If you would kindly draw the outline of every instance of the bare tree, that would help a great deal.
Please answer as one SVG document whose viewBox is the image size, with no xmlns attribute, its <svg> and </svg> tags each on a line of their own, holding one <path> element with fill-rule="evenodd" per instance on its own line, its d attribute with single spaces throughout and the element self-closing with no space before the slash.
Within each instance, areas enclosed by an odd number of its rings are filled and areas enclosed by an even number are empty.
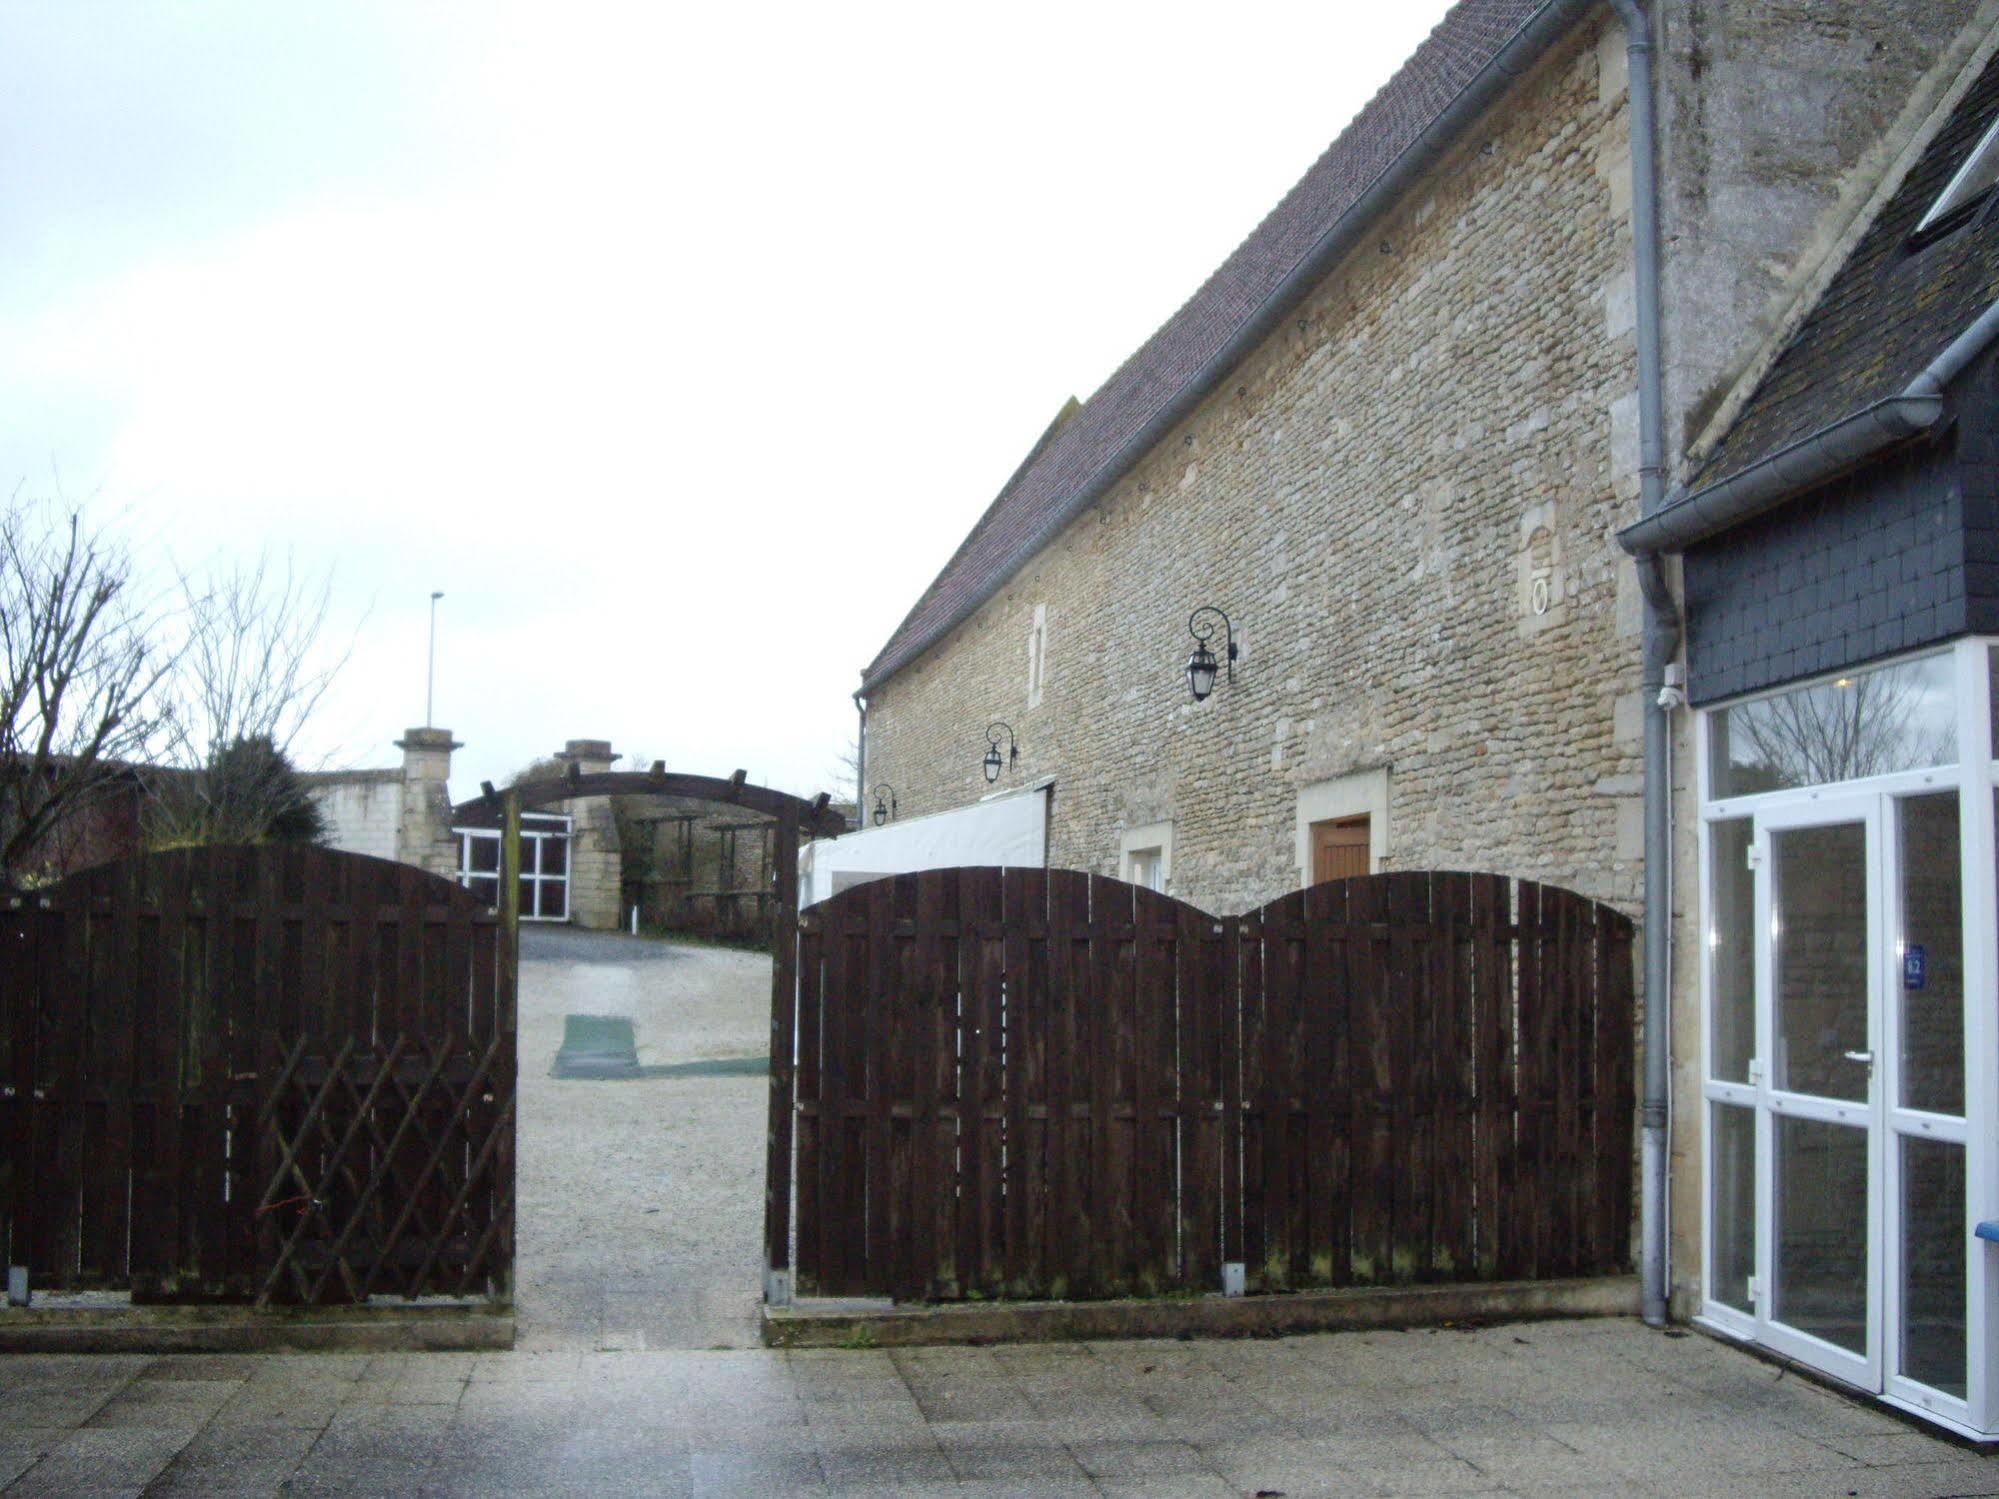
<svg viewBox="0 0 1999 1499">
<path fill-rule="evenodd" d="M 862 766 L 860 743 L 857 735 L 848 739 L 837 754 L 828 775 L 829 788 L 834 801 L 848 801 L 858 810 L 863 789 L 860 785 Z"/>
<path fill-rule="evenodd" d="M 139 598 L 130 557 L 123 547 L 89 525 L 79 509 L 22 499 L 18 487 L 0 515 L 0 879 L 15 889 L 61 866 L 53 840 L 66 825 L 73 833 L 83 817 L 156 749 L 169 726 L 160 688 L 178 662 L 174 644 L 160 635 L 158 614 Z"/>
<path fill-rule="evenodd" d="M 179 622 L 183 645 L 165 685 L 170 704 L 163 758 L 177 774 L 162 780 L 148 807 L 148 841 L 156 846 L 267 841 L 318 841 L 324 827 L 293 761 L 297 737 L 353 650 L 328 648 L 324 636 L 333 592 L 330 575 L 315 580 L 300 578 L 288 557 L 280 564 L 261 553 L 251 562 L 226 566 L 206 576 L 181 575 Z"/>
</svg>

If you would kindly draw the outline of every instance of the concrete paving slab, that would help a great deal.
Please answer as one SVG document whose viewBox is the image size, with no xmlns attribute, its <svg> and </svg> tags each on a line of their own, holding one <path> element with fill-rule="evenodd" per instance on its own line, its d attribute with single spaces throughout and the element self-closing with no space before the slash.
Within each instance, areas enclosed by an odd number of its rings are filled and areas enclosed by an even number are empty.
<svg viewBox="0 0 1999 1499">
<path fill-rule="evenodd" d="M 122 1494 L 139 1492 L 168 1466 L 188 1438 L 171 1431 L 154 1428 L 103 1428 L 72 1431 L 6 1489 L 9 1496 Z"/>
<path fill-rule="evenodd" d="M 1097 1491 L 1109 1499 L 1240 1499 L 1241 1491 L 1217 1474 L 1210 1472 L 1163 1475 L 1151 1474 L 1140 1477 L 1103 1477 L 1096 1480 Z"/>
</svg>

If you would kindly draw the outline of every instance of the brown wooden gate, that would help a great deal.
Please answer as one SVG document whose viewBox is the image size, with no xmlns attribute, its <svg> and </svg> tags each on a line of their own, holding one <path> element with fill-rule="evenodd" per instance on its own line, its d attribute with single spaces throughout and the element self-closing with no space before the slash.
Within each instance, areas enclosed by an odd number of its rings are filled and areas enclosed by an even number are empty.
<svg viewBox="0 0 1999 1499">
<path fill-rule="evenodd" d="M 143 856 L 79 873 L 48 891 L 0 906 L 0 1251 L 43 1289 L 125 1288 L 138 1300 L 359 1301 L 378 1294 L 508 1295 L 512 1289 L 516 969 L 507 920 L 453 883 L 401 864 L 316 848 L 205 848 Z"/>
<path fill-rule="evenodd" d="M 1224 1261 L 1244 1261 L 1249 1290 L 1616 1273 L 1629 1261 L 1633 1018 L 1632 923 L 1613 909 L 1562 890 L 1485 874 L 1401 873 L 1329 882 L 1227 920 L 1147 890 L 1074 871 L 955 869 L 871 881 L 806 911 L 799 921 L 796 1106 L 797 1288 L 824 1295 L 1079 1297 L 1215 1290 Z"/>
</svg>

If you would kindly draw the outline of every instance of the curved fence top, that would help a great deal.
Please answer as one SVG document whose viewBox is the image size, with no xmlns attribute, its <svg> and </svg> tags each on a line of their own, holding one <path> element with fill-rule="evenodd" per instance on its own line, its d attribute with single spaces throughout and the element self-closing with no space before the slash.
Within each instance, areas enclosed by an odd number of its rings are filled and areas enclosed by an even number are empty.
<svg viewBox="0 0 1999 1499">
<path fill-rule="evenodd" d="M 1402 870 L 1323 883 L 1225 919 L 1149 889 L 1079 871 L 976 867 L 891 876 L 852 887 L 802 913 L 799 929 L 795 1075 L 772 1071 L 796 1115 L 797 1160 L 779 1152 L 773 1174 L 796 1171 L 798 1285 L 808 1293 L 928 1299 L 1109 1296 L 1219 1290 L 1231 1265 L 1250 1291 L 1431 1281 L 1546 1279 L 1622 1272 L 1630 1260 L 1635 974 L 1629 917 L 1571 891 L 1498 875 Z"/>
<path fill-rule="evenodd" d="M 1327 902 L 1357 900 L 1359 910 L 1393 892 L 1399 910 L 1447 920 L 1472 920 L 1474 891 L 1484 910 L 1504 894 L 1509 911 L 1524 893 L 1538 904 L 1542 895 L 1589 909 L 1600 919 L 1629 933 L 1634 926 L 1631 917 L 1614 906 L 1568 888 L 1500 874 L 1442 870 L 1394 871 L 1347 877 L 1289 891 L 1242 912 L 1224 916 L 1177 897 L 1086 870 L 1005 866 L 962 866 L 875 876 L 856 883 L 808 909 L 823 918 L 884 899 L 907 904 L 921 879 L 945 880 L 954 893 L 966 878 L 989 883 L 996 897 L 1011 884 L 1018 888 L 1028 881 L 1045 890 L 1073 889 L 1089 903 L 1138 899 L 1158 910 L 1178 909 L 1210 921 L 1301 917 L 1308 907 L 1316 914 L 1329 909 Z"/>
<path fill-rule="evenodd" d="M 17 904 L 63 906 L 116 891 L 133 891 L 143 898 L 173 890 L 190 902 L 214 898 L 303 900 L 309 889 L 334 902 L 346 904 L 364 892 L 373 892 L 383 904 L 418 900 L 492 917 L 489 904 L 451 879 L 407 864 L 370 855 L 312 845 L 236 844 L 168 849 L 136 854 L 76 871 L 52 886 L 16 894 Z"/>
</svg>

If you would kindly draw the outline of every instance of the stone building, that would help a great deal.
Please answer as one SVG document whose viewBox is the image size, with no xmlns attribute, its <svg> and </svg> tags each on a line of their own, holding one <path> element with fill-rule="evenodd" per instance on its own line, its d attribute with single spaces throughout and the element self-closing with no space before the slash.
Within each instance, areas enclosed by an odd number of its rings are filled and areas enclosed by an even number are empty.
<svg viewBox="0 0 1999 1499">
<path fill-rule="evenodd" d="M 1364 868 L 1470 868 L 1547 880 L 1646 914 L 1646 720 L 1665 724 L 1654 795 L 1694 798 L 1697 720 L 1644 686 L 1642 579 L 1617 540 L 1673 479 L 1693 476 L 1938 120 L 1999 15 L 1981 0 L 1826 0 L 1813 4 L 1463 0 L 1227 262 L 1097 391 L 1042 438 L 862 675 L 864 785 L 892 783 L 908 816 L 967 806 L 992 789 L 981 764 L 996 741 L 999 787 L 1051 782 L 1047 862 L 1141 879 L 1217 912 L 1243 910 L 1313 879 Z M 1682 816 L 1652 934 L 1670 939 L 1681 1102 L 1673 1121 L 1672 1307 L 1701 1313 L 1707 1272 L 1697 1059 L 1701 1036 L 1700 867 L 1692 820 Z M 1660 291 L 1657 419 L 1641 375 L 1633 93 L 1623 17 L 1638 13 L 1651 46 Z M 1190 615 L 1225 610 L 1238 650 L 1206 700 L 1189 692 Z M 1999 1417 L 1982 1387 L 1967 1425 Z M 1811 669 L 1792 646 L 1778 677 Z M 1660 574 L 1678 601 L 1677 561 Z"/>
<path fill-rule="evenodd" d="M 1634 905 L 1640 880 L 1638 613 L 1631 573 L 1611 539 L 1638 498 L 1629 158 L 1624 44 L 1605 7 L 1572 7 L 1566 24 L 1534 31 L 1542 6 L 1463 3 L 1222 269 L 1083 405 L 1042 442 L 863 675 L 867 779 L 893 782 L 909 815 L 975 800 L 988 722 L 1007 722 L 1021 750 L 1002 785 L 1055 776 L 1050 862 L 1119 874 L 1157 848 L 1166 889 L 1216 909 L 1243 909 L 1308 879 L 1313 825 L 1363 819 L 1370 866 L 1500 868 Z M 1702 289 L 1670 354 L 1680 433 L 1747 354 L 1740 337 L 1792 272 L 1773 248 L 1808 244 L 1970 5 L 1825 5 L 1812 25 L 1766 7 L 1662 6 L 1669 274 Z M 1188 614 L 1204 605 L 1227 611 L 1242 655 L 1206 703 L 1187 693 Z M 1524 36 L 1535 50 L 1504 58 L 1518 74 L 1445 141 L 1417 144 L 1472 78 Z M 1363 189 L 1407 150 L 1437 155 L 1381 202 Z M 1330 239 L 1344 245 L 1300 285 L 1296 268 Z"/>
</svg>

